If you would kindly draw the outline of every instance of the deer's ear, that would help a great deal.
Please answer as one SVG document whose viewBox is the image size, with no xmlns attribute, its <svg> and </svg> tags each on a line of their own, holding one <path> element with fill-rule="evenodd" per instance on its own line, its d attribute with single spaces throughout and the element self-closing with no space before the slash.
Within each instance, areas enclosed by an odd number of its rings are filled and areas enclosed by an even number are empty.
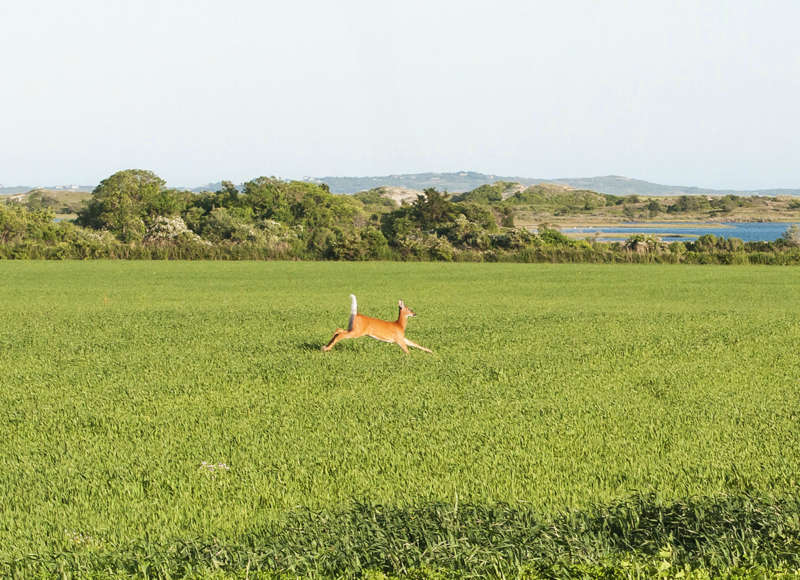
<svg viewBox="0 0 800 580">
<path fill-rule="evenodd" d="M 403 300 L 399 300 L 398 304 L 400 308 L 404 308 L 405 305 L 404 304 Z"/>
</svg>

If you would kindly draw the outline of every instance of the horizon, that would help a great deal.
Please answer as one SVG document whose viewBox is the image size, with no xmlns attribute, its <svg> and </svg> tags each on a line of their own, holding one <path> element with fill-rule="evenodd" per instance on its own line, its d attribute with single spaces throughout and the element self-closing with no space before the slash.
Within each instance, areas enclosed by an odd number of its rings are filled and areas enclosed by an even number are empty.
<svg viewBox="0 0 800 580">
<path fill-rule="evenodd" d="M 465 169 L 456 171 L 421 171 L 406 173 L 391 173 L 380 175 L 341 175 L 307 176 L 298 177 L 261 174 L 238 180 L 222 178 L 202 183 L 189 184 L 185 183 L 173 183 L 167 182 L 165 187 L 173 189 L 198 189 L 202 187 L 219 184 L 223 181 L 230 181 L 238 186 L 259 177 L 273 177 L 286 181 L 324 182 L 325 179 L 364 179 L 397 178 L 424 175 L 467 175 L 472 174 L 485 176 L 497 180 L 516 179 L 531 180 L 543 183 L 563 181 L 591 180 L 609 178 L 614 178 L 648 183 L 653 185 L 676 188 L 693 188 L 705 190 L 736 191 L 744 193 L 760 191 L 783 190 L 796 191 L 800 190 L 800 186 L 794 187 L 764 187 L 742 188 L 709 187 L 687 183 L 660 183 L 647 179 L 615 174 L 609 174 L 589 176 L 557 177 L 543 177 L 520 175 L 506 175 Z M 122 169 L 111 172 L 93 183 L 64 182 L 46 183 L 6 183 L 0 182 L 0 189 L 26 188 L 35 189 L 60 189 L 96 187 L 101 181 L 117 172 L 126 170 Z M 375 187 L 388 186 L 383 184 Z"/>
<path fill-rule="evenodd" d="M 502 0 L 490 7 L 476 1 L 378 5 L 362 0 L 329 3 L 307 0 L 283 6 L 236 0 L 223 6 L 208 0 L 187 4 L 147 0 L 134 4 L 86 0 L 76 6 L 48 0 L 0 6 L 0 50 L 13 56 L 4 69 L 0 108 L 10 113 L 0 117 L 0 181 L 4 184 L 95 184 L 122 167 L 145 167 L 176 186 L 210 183 L 222 178 L 238 182 L 263 174 L 299 179 L 303 176 L 382 176 L 468 167 L 503 176 L 633 176 L 650 182 L 727 190 L 800 188 L 800 118 L 795 111 L 800 95 L 800 81 L 790 72 L 800 67 L 800 45 L 792 42 L 800 4 L 785 0 L 757 6 L 745 1 L 656 1 L 643 4 L 574 0 L 554 5 Z"/>
</svg>

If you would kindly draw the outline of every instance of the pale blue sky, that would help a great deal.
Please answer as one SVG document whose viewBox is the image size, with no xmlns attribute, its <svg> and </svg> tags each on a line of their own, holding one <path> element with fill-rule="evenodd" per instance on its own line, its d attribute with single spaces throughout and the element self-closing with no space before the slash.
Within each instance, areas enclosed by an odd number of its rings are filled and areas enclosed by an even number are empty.
<svg viewBox="0 0 800 580">
<path fill-rule="evenodd" d="M 227 1 L 0 0 L 0 184 L 92 184 L 120 169 L 135 167 L 153 170 L 174 185 L 197 185 L 221 179 L 238 181 L 265 174 L 290 177 L 468 170 L 546 178 L 620 174 L 663 183 L 726 188 L 800 187 L 800 43 L 797 39 L 799 1 L 437 1 L 433 0 Z"/>
</svg>

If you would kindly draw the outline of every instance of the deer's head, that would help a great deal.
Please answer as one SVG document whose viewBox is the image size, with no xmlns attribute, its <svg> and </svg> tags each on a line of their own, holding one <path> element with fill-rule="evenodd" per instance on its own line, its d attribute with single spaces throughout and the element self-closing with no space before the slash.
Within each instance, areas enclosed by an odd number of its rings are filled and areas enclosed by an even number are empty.
<svg viewBox="0 0 800 580">
<path fill-rule="evenodd" d="M 416 316 L 416 313 L 406 306 L 403 300 L 399 300 L 398 304 L 399 306 L 399 318 L 405 318 L 412 317 Z"/>
</svg>

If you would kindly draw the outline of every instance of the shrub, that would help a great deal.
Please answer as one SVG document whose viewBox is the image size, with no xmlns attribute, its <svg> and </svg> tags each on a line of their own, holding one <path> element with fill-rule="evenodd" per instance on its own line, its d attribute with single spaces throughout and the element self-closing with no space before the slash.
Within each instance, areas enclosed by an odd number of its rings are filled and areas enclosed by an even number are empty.
<svg viewBox="0 0 800 580">
<path fill-rule="evenodd" d="M 786 230 L 779 239 L 780 244 L 784 246 L 791 247 L 800 247 L 800 227 L 796 224 L 791 224 Z"/>
<path fill-rule="evenodd" d="M 161 245 L 173 243 L 204 243 L 210 245 L 210 242 L 203 241 L 200 237 L 189 229 L 182 218 L 177 216 L 170 218 L 162 216 L 158 216 L 153 221 L 143 239 L 144 244 Z"/>
</svg>

